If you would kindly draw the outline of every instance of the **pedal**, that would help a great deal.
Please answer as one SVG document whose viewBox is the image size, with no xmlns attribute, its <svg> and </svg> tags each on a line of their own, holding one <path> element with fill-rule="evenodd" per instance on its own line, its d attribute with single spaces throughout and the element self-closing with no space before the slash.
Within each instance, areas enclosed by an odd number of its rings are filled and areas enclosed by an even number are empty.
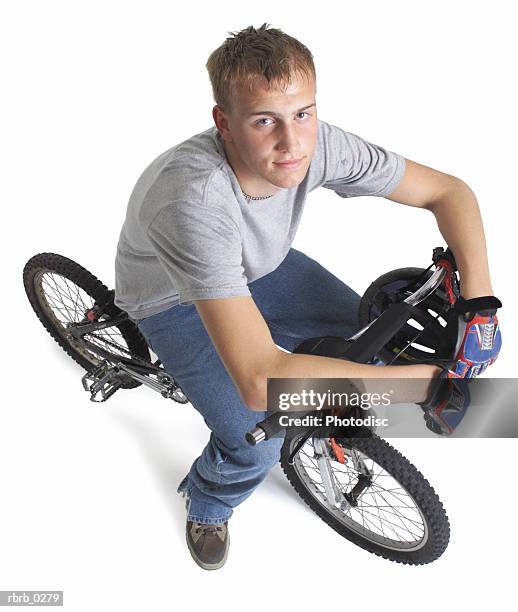
<svg viewBox="0 0 518 612">
<path fill-rule="evenodd" d="M 118 368 L 111 366 L 104 360 L 100 365 L 86 373 L 82 378 L 83 388 L 90 393 L 90 401 L 98 403 L 103 402 L 110 398 L 122 385 L 123 377 Z"/>
</svg>

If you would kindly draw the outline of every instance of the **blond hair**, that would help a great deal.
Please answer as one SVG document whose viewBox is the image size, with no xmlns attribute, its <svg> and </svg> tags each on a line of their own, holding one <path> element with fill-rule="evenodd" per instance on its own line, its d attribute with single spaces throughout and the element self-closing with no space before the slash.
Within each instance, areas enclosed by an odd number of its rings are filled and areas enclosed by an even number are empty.
<svg viewBox="0 0 518 612">
<path fill-rule="evenodd" d="M 230 36 L 221 46 L 211 53 L 206 65 L 211 83 L 215 102 L 224 109 L 229 109 L 231 99 L 236 87 L 243 86 L 252 89 L 258 78 L 263 77 L 270 84 L 282 87 L 288 86 L 295 75 L 308 78 L 316 76 L 312 53 L 301 42 L 279 30 L 271 27 L 265 23 L 256 30 L 252 25 L 238 32 L 229 32 Z"/>
</svg>

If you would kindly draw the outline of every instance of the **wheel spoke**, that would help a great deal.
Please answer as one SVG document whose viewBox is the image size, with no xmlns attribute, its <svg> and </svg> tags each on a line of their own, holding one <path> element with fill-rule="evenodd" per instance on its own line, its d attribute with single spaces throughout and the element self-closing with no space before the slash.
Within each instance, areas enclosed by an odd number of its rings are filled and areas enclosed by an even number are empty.
<svg viewBox="0 0 518 612">
<path fill-rule="evenodd" d="M 45 310 L 49 313 L 55 322 L 65 331 L 70 324 L 76 324 L 84 320 L 86 314 L 94 305 L 94 299 L 71 280 L 57 273 L 46 271 L 40 275 L 40 287 L 43 297 Z M 123 336 L 118 328 L 106 329 L 85 334 L 85 339 L 99 347 L 118 356 L 131 356 L 131 353 Z M 74 344 L 74 348 L 82 353 L 95 363 L 99 361 L 99 356 L 87 348 L 80 346 L 79 342 L 69 340 Z"/>
<path fill-rule="evenodd" d="M 328 501 L 311 439 L 309 439 L 296 455 L 294 466 L 308 489 L 338 520 L 365 537 L 388 547 L 404 549 L 418 545 L 426 535 L 426 529 L 421 512 L 408 492 L 387 472 L 370 457 L 366 456 L 362 451 L 355 449 L 359 454 L 359 458 L 371 475 L 371 484 L 359 495 L 356 506 L 349 504 L 345 511 L 340 510 L 335 504 Z M 329 466 L 333 474 L 337 487 L 345 494 L 351 493 L 361 474 L 354 466 L 350 455 L 346 451 L 346 462 L 343 464 L 334 459 L 329 459 Z"/>
</svg>

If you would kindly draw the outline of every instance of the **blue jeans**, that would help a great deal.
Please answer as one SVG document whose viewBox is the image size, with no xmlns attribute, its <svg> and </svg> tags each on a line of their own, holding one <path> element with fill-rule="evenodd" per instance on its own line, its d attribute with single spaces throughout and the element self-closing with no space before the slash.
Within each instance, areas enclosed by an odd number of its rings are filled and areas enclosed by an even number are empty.
<svg viewBox="0 0 518 612">
<path fill-rule="evenodd" d="M 217 353 L 193 304 L 188 306 L 178 305 L 139 321 L 138 325 L 149 345 L 164 365 L 165 370 L 175 378 L 193 406 L 200 412 L 211 432 L 208 444 L 193 464 L 189 472 L 180 484 L 178 491 L 188 495 L 188 520 L 203 523 L 222 523 L 229 519 L 235 507 L 247 498 L 263 480 L 270 468 L 278 462 L 283 441 L 282 437 L 275 437 L 252 448 L 245 440 L 245 433 L 266 417 L 266 412 L 251 411 L 245 405 Z M 301 252 L 292 248 L 277 269 L 248 285 L 253 299 L 270 329 L 275 344 L 291 351 L 306 338 L 322 336 L 349 336 L 358 330 L 358 311 L 360 296 L 322 266 Z"/>
</svg>

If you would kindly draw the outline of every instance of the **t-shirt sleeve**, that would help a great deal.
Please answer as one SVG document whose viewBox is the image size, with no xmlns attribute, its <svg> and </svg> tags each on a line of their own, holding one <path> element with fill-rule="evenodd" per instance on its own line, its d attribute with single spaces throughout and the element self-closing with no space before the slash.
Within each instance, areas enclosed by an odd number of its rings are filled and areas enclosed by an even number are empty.
<svg viewBox="0 0 518 612">
<path fill-rule="evenodd" d="M 170 204 L 159 212 L 150 225 L 148 231 L 148 237 L 159 261 L 166 271 L 179 295 L 180 304 L 189 305 L 198 299 L 220 298 L 251 295 L 247 285 L 247 280 L 242 263 L 242 253 L 241 238 L 236 222 L 222 210 L 187 203 Z"/>
<path fill-rule="evenodd" d="M 325 159 L 323 181 L 322 186 L 333 190 L 342 197 L 369 196 L 375 196 L 384 197 L 391 194 L 402 179 L 405 169 L 405 159 L 400 155 L 335 126 L 321 122 L 323 151 Z"/>
</svg>

